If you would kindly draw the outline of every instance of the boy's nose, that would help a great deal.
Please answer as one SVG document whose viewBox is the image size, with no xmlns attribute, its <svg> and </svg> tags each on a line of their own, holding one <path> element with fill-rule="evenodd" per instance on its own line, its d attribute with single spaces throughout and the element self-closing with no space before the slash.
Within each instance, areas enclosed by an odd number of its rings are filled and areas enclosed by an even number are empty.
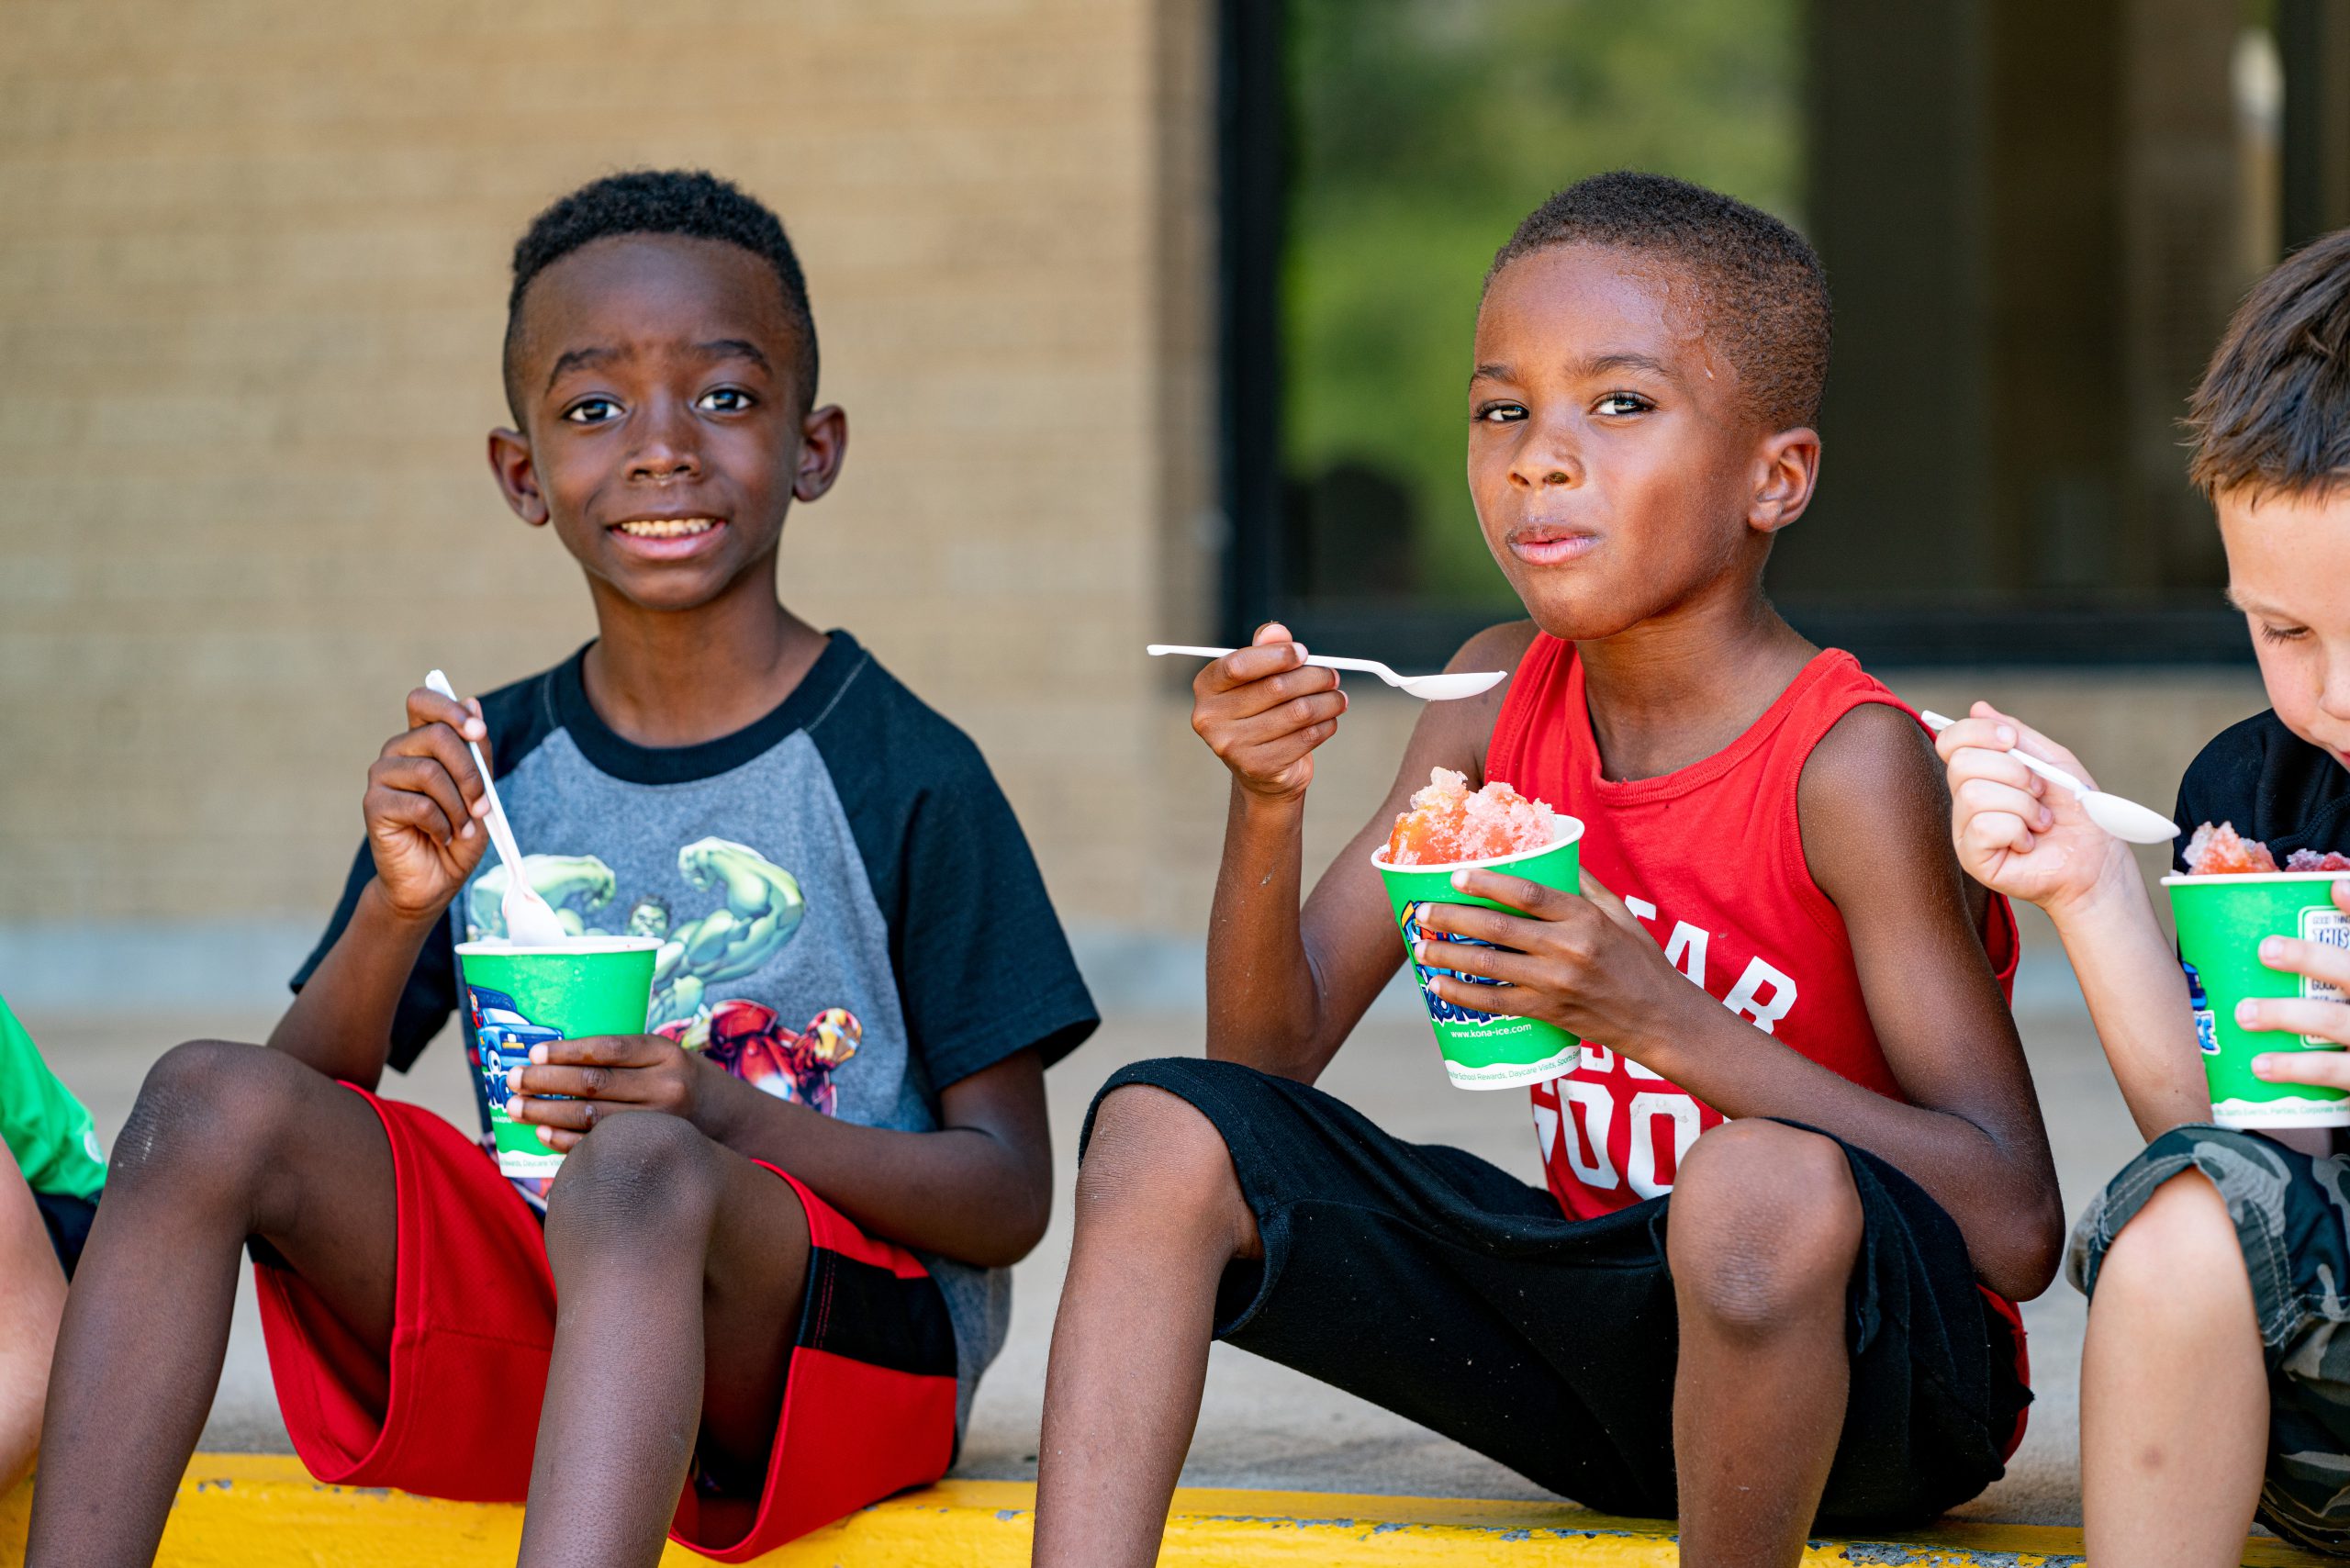
<svg viewBox="0 0 2350 1568">
<path fill-rule="evenodd" d="M 657 482 L 698 476 L 700 471 L 699 454 L 681 422 L 673 419 L 664 419 L 657 416 L 646 430 L 643 441 L 630 456 L 629 477 Z"/>
</svg>

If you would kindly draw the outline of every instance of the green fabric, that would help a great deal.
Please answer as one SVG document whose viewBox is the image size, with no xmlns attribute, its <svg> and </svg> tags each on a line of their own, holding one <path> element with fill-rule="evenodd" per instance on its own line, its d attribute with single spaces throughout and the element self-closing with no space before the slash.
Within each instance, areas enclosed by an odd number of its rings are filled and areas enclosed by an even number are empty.
<svg viewBox="0 0 2350 1568">
<path fill-rule="evenodd" d="M 25 1029 L 0 998 L 0 1134 L 29 1185 L 38 1192 L 85 1198 L 95 1198 L 105 1180 L 105 1160 L 89 1113 L 51 1072 Z"/>
</svg>

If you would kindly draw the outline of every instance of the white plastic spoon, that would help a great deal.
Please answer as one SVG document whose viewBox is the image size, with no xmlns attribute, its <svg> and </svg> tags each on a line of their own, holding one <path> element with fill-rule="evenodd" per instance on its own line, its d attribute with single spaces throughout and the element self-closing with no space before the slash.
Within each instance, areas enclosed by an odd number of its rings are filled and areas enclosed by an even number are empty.
<svg viewBox="0 0 2350 1568">
<path fill-rule="evenodd" d="M 2074 792 L 2087 816 L 2103 830 L 2126 842 L 2147 845 L 2165 843 L 2176 838 L 2180 831 L 2173 821 L 2144 806 L 2116 795 L 2093 790 L 2065 769 L 2032 756 L 2019 748 L 2009 753 L 2031 771 Z M 1939 734 L 1954 721 L 1929 711 L 1919 714 L 1927 725 Z"/>
<path fill-rule="evenodd" d="M 1451 700 L 1473 696 L 1487 690 L 1507 678 L 1507 671 L 1403 676 L 1378 661 L 1312 655 L 1304 662 L 1310 666 L 1342 670 L 1355 670 L 1375 675 L 1387 684 L 1423 700 Z M 1150 656 L 1186 655 L 1219 658 L 1237 651 L 1232 648 L 1149 644 L 1145 650 Z"/>
<path fill-rule="evenodd" d="M 501 911 L 509 939 L 517 945 L 533 946 L 564 943 L 570 936 L 555 913 L 528 880 L 523 861 L 491 778 L 489 768 L 477 744 L 468 741 L 467 745 L 483 782 L 489 808 L 485 823 L 491 841 L 508 872 L 508 885 L 501 898 Z M 453 701 L 456 696 L 442 670 L 431 670 L 425 683 L 428 689 Z"/>
</svg>

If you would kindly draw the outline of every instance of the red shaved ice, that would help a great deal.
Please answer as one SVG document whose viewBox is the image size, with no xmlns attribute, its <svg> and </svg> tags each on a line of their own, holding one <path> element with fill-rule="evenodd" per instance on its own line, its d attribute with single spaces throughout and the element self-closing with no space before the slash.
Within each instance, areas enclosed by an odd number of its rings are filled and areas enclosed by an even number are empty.
<svg viewBox="0 0 2350 1568">
<path fill-rule="evenodd" d="M 1556 838 L 1561 820 L 1549 805 L 1522 796 L 1506 783 L 1494 780 L 1472 792 L 1462 773 L 1439 767 L 1432 769 L 1430 784 L 1412 796 L 1411 809 L 1398 816 L 1388 844 L 1387 863 L 1393 866 L 1440 865 L 1488 859 L 1550 846 Z"/>
<path fill-rule="evenodd" d="M 2189 873 L 2210 875 L 2274 872 L 2278 868 L 2271 853 L 2263 842 L 2242 838 L 2228 822 L 2214 825 L 2205 822 L 2195 831 L 2184 851 L 2184 859 Z"/>
<path fill-rule="evenodd" d="M 2337 872 L 2350 871 L 2350 857 L 2337 852 L 2330 851 L 2321 854 L 2310 848 L 2291 851 L 2283 868 L 2291 871 Z"/>
</svg>

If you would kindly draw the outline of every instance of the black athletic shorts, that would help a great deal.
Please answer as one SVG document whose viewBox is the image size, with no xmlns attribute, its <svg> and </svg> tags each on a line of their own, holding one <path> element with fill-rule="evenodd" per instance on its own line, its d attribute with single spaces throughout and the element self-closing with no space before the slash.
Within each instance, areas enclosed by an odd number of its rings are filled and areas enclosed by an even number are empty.
<svg viewBox="0 0 2350 1568">
<path fill-rule="evenodd" d="M 71 1281 L 95 1217 L 96 1203 L 93 1199 L 34 1191 L 32 1194 L 66 1277 Z"/>
<path fill-rule="evenodd" d="M 1551 1194 L 1457 1148 L 1402 1142 L 1329 1093 L 1234 1064 L 1173 1058 L 1124 1068 L 1101 1091 L 1145 1083 L 1182 1097 L 1218 1127 L 1262 1236 L 1264 1259 L 1229 1267 L 1218 1293 L 1215 1335 L 1404 1416 L 1499 1462 L 1549 1490 L 1608 1513 L 1668 1518 L 1677 1513 L 1671 1421 L 1678 1325 L 1664 1243 L 1671 1198 L 1656 1198 L 1595 1220 L 1567 1220 Z M 1864 1246 L 1850 1288 L 1851 1386 L 1845 1425 L 1821 1506 L 1822 1521 L 1884 1526 L 1923 1521 L 1975 1495 L 2000 1475 L 2031 1395 L 2020 1378 L 2019 1336 L 1982 1295 L 1955 1222 L 1911 1180 L 1868 1152 L 1842 1144 L 1865 1215 Z"/>
</svg>

